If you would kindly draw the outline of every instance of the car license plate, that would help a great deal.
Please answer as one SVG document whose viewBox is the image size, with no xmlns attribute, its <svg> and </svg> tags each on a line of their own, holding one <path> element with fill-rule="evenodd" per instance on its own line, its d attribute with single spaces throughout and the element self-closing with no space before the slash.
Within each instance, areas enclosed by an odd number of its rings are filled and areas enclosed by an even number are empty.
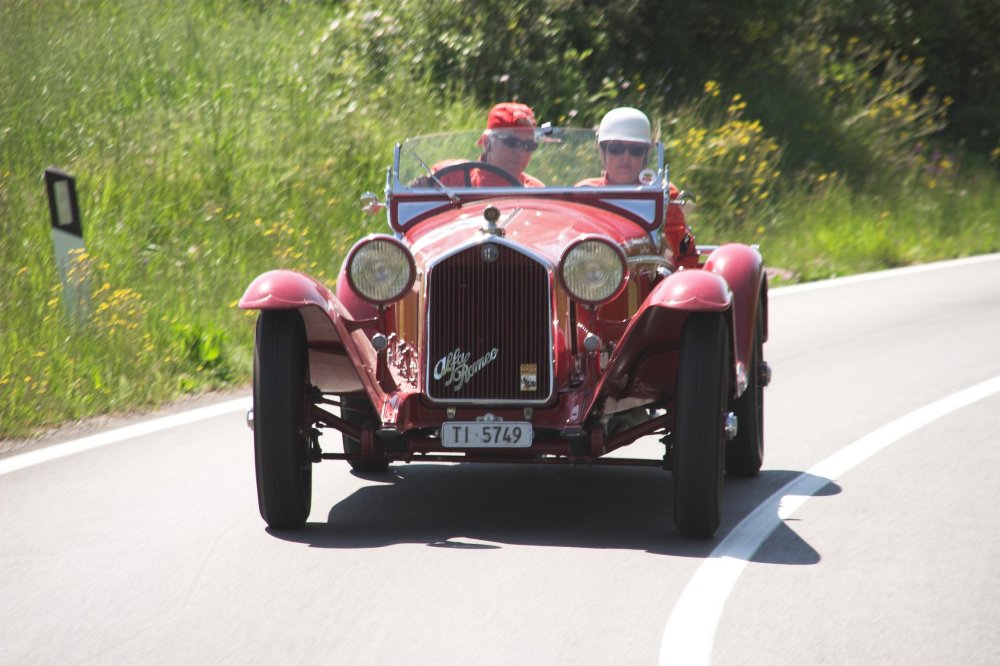
<svg viewBox="0 0 1000 666">
<path fill-rule="evenodd" d="M 444 447 L 453 448 L 526 448 L 531 446 L 532 440 L 532 426 L 530 422 L 450 422 L 441 425 L 441 439 Z"/>
</svg>

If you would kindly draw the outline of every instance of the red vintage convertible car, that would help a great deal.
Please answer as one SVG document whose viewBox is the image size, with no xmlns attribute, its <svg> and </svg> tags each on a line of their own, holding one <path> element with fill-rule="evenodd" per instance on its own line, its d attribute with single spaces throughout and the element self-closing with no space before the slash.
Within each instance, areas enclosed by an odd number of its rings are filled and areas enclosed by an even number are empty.
<svg viewBox="0 0 1000 666">
<path fill-rule="evenodd" d="M 423 461 L 656 465 L 672 471 L 674 524 L 682 536 L 709 539 L 719 526 L 724 474 L 753 477 L 761 467 L 763 448 L 763 389 L 771 375 L 761 353 L 767 334 L 767 281 L 759 250 L 743 244 L 699 246 L 680 216 L 670 215 L 669 174 L 658 143 L 638 186 L 576 187 L 577 182 L 600 173 L 594 131 L 542 126 L 528 171 L 547 186 L 527 188 L 500 173 L 500 187 L 472 187 L 460 176 L 480 167 L 477 131 L 416 137 L 396 146 L 382 202 L 372 193 L 362 198 L 370 212 L 387 212 L 389 230 L 360 239 L 347 254 L 334 292 L 311 276 L 285 269 L 263 273 L 250 284 L 238 305 L 259 311 L 255 343 L 252 423 L 260 514 L 271 528 L 302 527 L 310 514 L 312 465 L 324 459 L 346 460 L 356 471 L 376 473 L 396 462 Z M 652 434 L 665 444 L 662 460 L 602 458 L 606 454 Z M 321 451 L 318 434 L 326 427 L 341 431 L 344 452 Z"/>
</svg>

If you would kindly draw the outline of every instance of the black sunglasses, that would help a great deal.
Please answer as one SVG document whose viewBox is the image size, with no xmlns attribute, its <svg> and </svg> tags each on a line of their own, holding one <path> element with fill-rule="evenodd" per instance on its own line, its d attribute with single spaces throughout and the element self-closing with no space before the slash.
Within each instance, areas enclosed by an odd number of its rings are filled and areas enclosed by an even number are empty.
<svg viewBox="0 0 1000 666">
<path fill-rule="evenodd" d="M 605 142 L 601 144 L 601 148 L 605 150 L 612 155 L 619 156 L 623 154 L 627 151 L 630 156 L 637 157 L 643 156 L 648 151 L 648 146 L 637 144 L 627 144 L 620 142 Z"/>
<path fill-rule="evenodd" d="M 537 149 L 538 145 L 537 143 L 531 140 L 521 140 L 511 136 L 498 136 L 497 138 L 505 145 L 509 148 L 514 149 L 522 149 L 532 153 Z"/>
</svg>

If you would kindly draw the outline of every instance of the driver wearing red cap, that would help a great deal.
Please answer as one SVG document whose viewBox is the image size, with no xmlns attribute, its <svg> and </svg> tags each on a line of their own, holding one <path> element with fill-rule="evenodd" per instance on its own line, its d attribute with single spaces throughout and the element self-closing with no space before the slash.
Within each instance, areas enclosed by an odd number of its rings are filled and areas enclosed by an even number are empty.
<svg viewBox="0 0 1000 666">
<path fill-rule="evenodd" d="M 525 172 L 534 151 L 537 147 L 534 131 L 537 125 L 532 109 L 525 104 L 510 102 L 496 104 L 490 111 L 487 122 L 487 127 L 478 143 L 484 148 L 480 161 L 499 167 L 512 175 L 526 187 L 543 187 L 543 183 Z M 479 173 L 480 184 L 473 181 L 478 186 L 502 186 L 501 178 L 482 169 Z"/>
<path fill-rule="evenodd" d="M 478 161 L 488 166 L 482 168 L 474 167 L 476 163 L 451 160 L 435 164 L 433 170 L 446 172 L 438 176 L 443 185 L 458 187 L 466 186 L 479 187 L 508 187 L 515 185 L 530 187 L 545 187 L 541 181 L 525 172 L 537 144 L 535 140 L 536 121 L 532 109 L 525 104 L 513 102 L 503 102 L 492 107 L 488 115 L 487 126 L 478 142 L 483 151 Z"/>
</svg>

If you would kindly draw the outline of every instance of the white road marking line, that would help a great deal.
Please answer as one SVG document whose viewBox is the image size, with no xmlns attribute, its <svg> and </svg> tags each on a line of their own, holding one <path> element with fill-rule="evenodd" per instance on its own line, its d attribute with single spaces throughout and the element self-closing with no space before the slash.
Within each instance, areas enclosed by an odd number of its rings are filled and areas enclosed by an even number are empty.
<svg viewBox="0 0 1000 666">
<path fill-rule="evenodd" d="M 29 467 L 108 445 L 193 423 L 236 411 L 250 409 L 251 398 L 241 398 L 172 415 L 161 417 L 148 421 L 93 435 L 2 459 L 0 459 L 0 476 Z"/>
<path fill-rule="evenodd" d="M 818 491 L 853 468 L 900 439 L 952 412 L 1000 392 L 1000 375 L 967 388 L 914 411 L 868 434 L 823 460 L 770 496 L 732 530 L 699 567 L 681 594 L 664 629 L 660 650 L 659 664 L 709 664 L 716 632 L 726 602 L 740 575 L 756 551 L 777 527 Z"/>
</svg>

